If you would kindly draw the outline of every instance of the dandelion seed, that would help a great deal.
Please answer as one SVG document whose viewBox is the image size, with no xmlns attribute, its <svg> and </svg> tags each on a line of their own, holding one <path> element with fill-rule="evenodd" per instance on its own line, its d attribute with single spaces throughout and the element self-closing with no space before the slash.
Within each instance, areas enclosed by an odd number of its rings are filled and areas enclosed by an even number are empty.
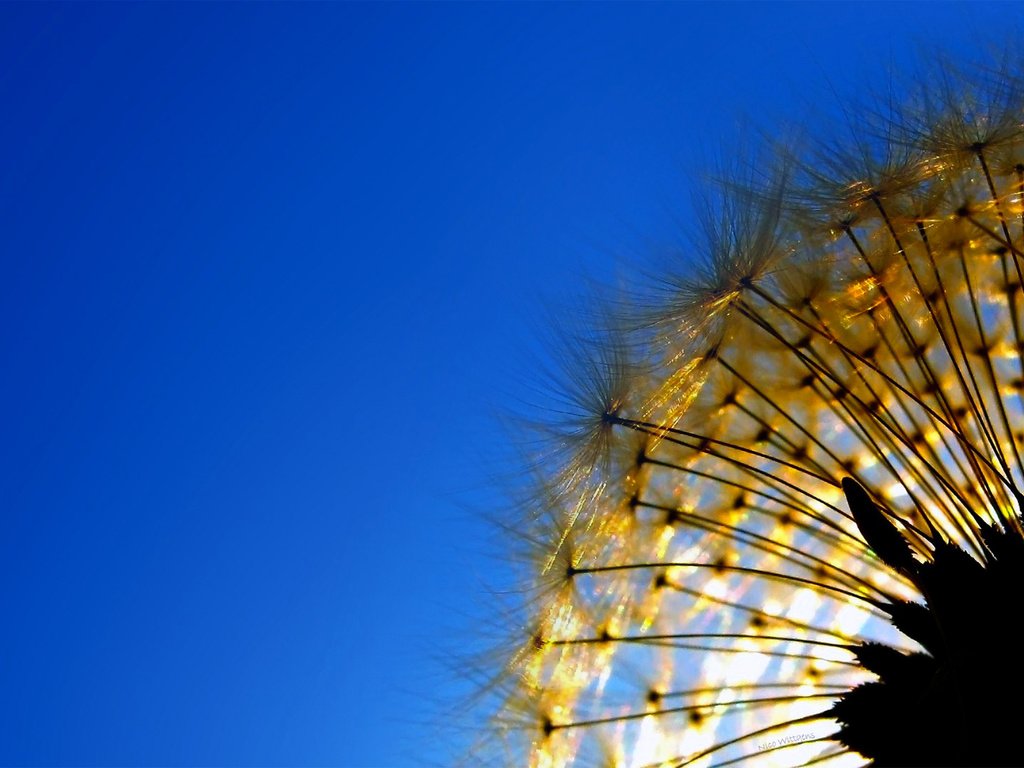
<svg viewBox="0 0 1024 768">
<path fill-rule="evenodd" d="M 785 175 L 766 193 L 733 193 L 710 228 L 707 267 L 695 277 L 664 280 L 662 304 L 587 370 L 576 403 L 590 405 L 589 419 L 561 443 L 571 454 L 541 483 L 536 592 L 530 626 L 513 662 L 503 728 L 510 764 L 537 766 L 844 765 L 1010 765 L 1024 762 L 1004 692 L 1022 690 L 1024 665 L 1005 650 L 1017 631 L 1016 585 L 1024 579 L 1024 316 L 1024 94 L 1009 76 L 974 82 L 950 75 L 850 150 L 787 159 Z M 624 349 L 642 351 L 645 366 L 626 365 Z"/>
</svg>

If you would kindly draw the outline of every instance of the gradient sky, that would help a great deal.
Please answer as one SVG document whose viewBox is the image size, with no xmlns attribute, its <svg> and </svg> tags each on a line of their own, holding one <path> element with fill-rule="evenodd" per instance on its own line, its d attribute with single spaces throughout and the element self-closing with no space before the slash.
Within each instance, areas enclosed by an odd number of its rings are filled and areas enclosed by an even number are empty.
<svg viewBox="0 0 1024 768">
<path fill-rule="evenodd" d="M 962 54 L 991 30 L 1020 29 L 1021 11 L 1005 5 L 173 5 L 0 4 L 0 430 L 0 765 L 400 766 L 449 761 L 464 739 L 441 728 L 445 702 L 462 693 L 447 662 L 478 646 L 489 599 L 482 587 L 508 575 L 481 514 L 503 508 L 490 478 L 508 447 L 493 414 L 531 398 L 529 353 L 545 307 L 580 292 L 584 274 L 609 281 L 636 256 L 674 242 L 697 170 L 750 123 L 769 127 L 867 81 L 884 90 L 886 72 L 940 48 Z"/>
</svg>

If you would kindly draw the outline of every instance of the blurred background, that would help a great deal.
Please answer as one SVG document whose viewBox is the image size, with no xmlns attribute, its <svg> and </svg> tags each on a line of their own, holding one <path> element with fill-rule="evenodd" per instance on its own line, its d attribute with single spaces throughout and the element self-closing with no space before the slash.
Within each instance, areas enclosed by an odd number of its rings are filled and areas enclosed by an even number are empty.
<svg viewBox="0 0 1024 768">
<path fill-rule="evenodd" d="M 753 127 L 796 121 L 868 82 L 884 92 L 888 77 L 941 50 L 964 57 L 1020 28 L 1021 11 L 1009 4 L 812 5 L 10 4 L 0 6 L 0 607 L 0 764 L 32 766 L 389 766 L 450 764 L 473 736 L 452 712 L 476 686 L 459 675 L 460 657 L 485 648 L 494 635 L 492 589 L 506 583 L 512 570 L 484 517 L 505 515 L 500 476 L 515 476 L 499 414 L 537 406 L 538 326 L 591 279 L 611 284 L 645 258 L 682 242 L 701 173 Z"/>
</svg>

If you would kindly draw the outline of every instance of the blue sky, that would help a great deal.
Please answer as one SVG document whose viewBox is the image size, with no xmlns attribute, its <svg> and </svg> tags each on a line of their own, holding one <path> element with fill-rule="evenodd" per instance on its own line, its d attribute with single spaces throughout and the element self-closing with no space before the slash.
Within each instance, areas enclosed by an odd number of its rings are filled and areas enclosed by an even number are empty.
<svg viewBox="0 0 1024 768">
<path fill-rule="evenodd" d="M 397 766 L 449 761 L 462 740 L 438 728 L 445 702 L 463 691 L 445 661 L 479 646 L 489 599 L 482 586 L 508 577 L 482 514 L 503 509 L 490 478 L 511 449 L 493 414 L 531 398 L 531 347 L 545 306 L 570 302 L 589 276 L 610 282 L 637 257 L 675 241 L 699 167 L 739 136 L 741 125 L 799 119 L 815 103 L 905 68 L 920 47 L 964 53 L 991 29 L 1019 28 L 1020 11 L 1007 5 L 270 5 L 8 4 L 0 6 L 0 205 L 3 211 L 0 286 L 0 497 L 4 526 L 0 541 L 0 765 L 150 765 Z"/>
</svg>

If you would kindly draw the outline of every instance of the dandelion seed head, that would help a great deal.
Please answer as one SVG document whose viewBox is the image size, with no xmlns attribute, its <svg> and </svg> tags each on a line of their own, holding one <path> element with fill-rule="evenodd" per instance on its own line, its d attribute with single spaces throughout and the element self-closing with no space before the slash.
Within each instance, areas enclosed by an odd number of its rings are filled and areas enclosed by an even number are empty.
<svg viewBox="0 0 1024 768">
<path fill-rule="evenodd" d="M 644 311 L 617 324 L 626 338 L 577 347 L 571 415 L 553 433 L 564 458 L 547 469 L 538 463 L 539 512 L 528 521 L 536 579 L 521 649 L 509 663 L 508 701 L 499 717 L 515 764 L 655 766 L 853 764 L 1006 759 L 1004 741 L 983 748 L 970 740 L 987 724 L 1006 724 L 1006 715 L 970 714 L 958 719 L 940 707 L 960 695 L 985 696 L 977 677 L 996 674 L 977 659 L 988 634 L 1009 631 L 998 609 L 1024 569 L 1021 511 L 1024 462 L 1024 95 L 1012 77 L 968 80 L 960 74 L 945 77 L 846 145 L 829 145 L 781 159 L 778 179 L 757 191 L 728 190 L 723 200 L 703 208 L 704 246 L 698 271 L 664 277 Z M 927 732 L 931 717 L 951 731 L 943 754 L 925 738 L 898 734 Z M 969 596 L 990 609 L 976 616 Z"/>
</svg>

